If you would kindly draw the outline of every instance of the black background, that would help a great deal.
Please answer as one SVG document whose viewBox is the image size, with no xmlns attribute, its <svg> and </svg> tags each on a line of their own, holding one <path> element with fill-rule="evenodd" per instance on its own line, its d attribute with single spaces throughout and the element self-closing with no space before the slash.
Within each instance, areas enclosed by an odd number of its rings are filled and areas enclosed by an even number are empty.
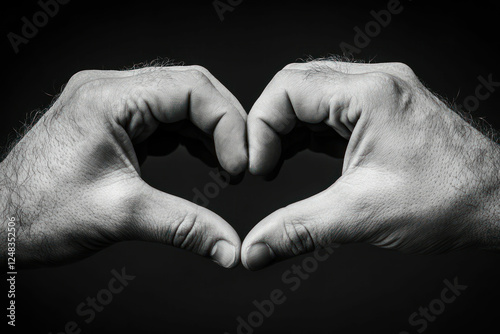
<svg viewBox="0 0 500 334">
<path fill-rule="evenodd" d="M 236 333 L 237 316 L 247 317 L 255 308 L 251 301 L 267 299 L 274 288 L 282 289 L 288 299 L 254 333 L 398 333 L 404 330 L 415 334 L 417 328 L 408 324 L 408 316 L 440 295 L 444 279 L 458 278 L 459 283 L 467 285 L 468 289 L 427 328 L 426 333 L 497 332 L 500 295 L 500 254 L 471 250 L 436 256 L 408 255 L 364 245 L 346 245 L 341 247 L 293 293 L 281 280 L 281 274 L 305 257 L 289 260 L 259 272 L 250 272 L 240 266 L 232 270 L 225 270 L 205 259 L 184 251 L 157 244 L 128 242 L 113 246 L 81 262 L 56 268 L 20 271 L 17 277 L 17 331 L 29 333 L 61 332 L 68 321 L 75 320 L 84 333 L 225 333 Z M 32 17 L 40 8 L 35 1 L 17 1 L 2 5 L 3 103 L 0 119 L 0 144 L 4 144 L 14 128 L 18 128 L 30 111 L 47 106 L 72 74 L 83 69 L 121 69 L 146 61 L 166 58 L 206 67 L 249 109 L 273 75 L 287 64 L 310 55 L 316 57 L 340 52 L 339 44 L 343 41 L 353 44 L 355 26 L 362 27 L 371 20 L 370 11 L 386 9 L 387 1 L 365 3 L 328 1 L 266 2 L 244 1 L 220 20 L 210 1 L 115 2 L 74 0 L 60 8 L 59 13 L 15 55 L 6 36 L 11 31 L 20 34 L 23 16 Z M 474 93 L 480 75 L 500 81 L 497 63 L 499 8 L 495 2 L 453 2 L 440 4 L 402 0 L 404 10 L 356 57 L 376 62 L 397 61 L 407 63 L 428 86 L 442 96 L 462 102 L 465 97 Z M 303 152 L 285 164 L 278 177 L 272 183 L 248 174 L 240 185 L 226 187 L 208 206 L 232 224 L 242 239 L 259 220 L 280 207 L 311 195 L 329 186 L 340 174 L 342 161 L 310 152 Z M 202 189 L 210 181 L 208 168 L 181 148 L 167 157 L 148 159 L 143 168 L 144 179 L 159 189 L 192 200 L 194 188 Z M 88 325 L 75 312 L 76 306 L 108 285 L 111 269 L 122 269 L 137 277 Z M 473 115 L 486 118 L 495 128 L 500 129 L 499 91 L 488 98 Z"/>
</svg>

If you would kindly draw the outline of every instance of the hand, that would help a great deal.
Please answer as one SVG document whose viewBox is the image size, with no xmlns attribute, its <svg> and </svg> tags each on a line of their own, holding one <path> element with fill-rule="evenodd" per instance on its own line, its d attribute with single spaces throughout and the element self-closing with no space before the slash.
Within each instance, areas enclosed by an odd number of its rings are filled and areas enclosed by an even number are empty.
<svg viewBox="0 0 500 334">
<path fill-rule="evenodd" d="M 213 138 L 216 154 L 221 166 L 232 175 L 239 174 L 247 168 L 246 129 L 246 113 L 233 95 L 205 69 L 197 66 L 146 68 L 128 71 L 82 71 L 73 76 L 57 101 L 15 147 L 1 164 L 0 208 L 3 217 L 14 216 L 19 223 L 17 230 L 17 261 L 25 265 L 39 265 L 68 262 L 85 256 L 115 242 L 133 239 L 158 242 L 186 249 L 204 256 L 209 256 L 223 267 L 232 267 L 239 263 L 240 240 L 234 229 L 219 216 L 190 202 L 154 189 L 140 178 L 139 162 L 133 146 L 142 147 L 160 124 L 189 120 L 198 128 Z M 1 259 L 4 263 L 6 251 L 1 251 Z M 169 147 L 168 141 L 155 145 Z"/>
<path fill-rule="evenodd" d="M 362 64 L 331 61 L 316 61 L 311 63 L 289 65 L 276 75 L 255 103 L 248 116 L 249 170 L 254 174 L 266 174 L 272 171 L 280 156 L 280 136 L 290 132 L 299 120 L 316 128 L 330 127 L 349 140 L 344 159 L 342 176 L 331 186 L 319 194 L 276 211 L 257 224 L 246 237 L 242 246 L 242 262 L 248 269 L 259 269 L 274 261 L 296 256 L 333 243 L 367 242 L 381 247 L 413 252 L 438 252 L 473 245 L 489 248 L 500 248 L 500 147 L 464 121 L 422 85 L 409 67 L 398 63 L 376 64 Z"/>
</svg>

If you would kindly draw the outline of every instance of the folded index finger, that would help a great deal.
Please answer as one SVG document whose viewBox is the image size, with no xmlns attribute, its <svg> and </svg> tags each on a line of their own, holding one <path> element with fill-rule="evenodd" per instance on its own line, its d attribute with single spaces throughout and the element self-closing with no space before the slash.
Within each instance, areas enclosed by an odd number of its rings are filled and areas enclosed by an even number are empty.
<svg viewBox="0 0 500 334">
<path fill-rule="evenodd" d="M 295 127 L 297 120 L 312 124 L 317 124 L 328 118 L 329 106 L 327 87 L 327 83 L 315 76 L 309 76 L 307 71 L 286 68 L 277 74 L 265 89 L 250 111 L 248 118 L 249 169 L 252 174 L 262 175 L 271 172 L 277 163 L 281 153 L 281 146 L 280 135 L 285 135 Z"/>
<path fill-rule="evenodd" d="M 114 93 L 126 102 L 125 112 L 118 115 L 118 119 L 131 137 L 139 137 L 149 136 L 159 123 L 170 123 L 187 119 L 204 132 L 213 136 L 216 150 L 216 154 L 221 165 L 225 170 L 234 175 L 240 173 L 246 169 L 248 162 L 248 158 L 246 138 L 246 120 L 240 109 L 241 107 L 235 104 L 235 99 L 227 97 L 228 91 L 222 94 L 214 85 L 212 81 L 197 67 L 187 67 L 171 68 L 167 67 L 149 68 L 134 75 L 119 78 L 119 85 L 113 85 Z"/>
</svg>

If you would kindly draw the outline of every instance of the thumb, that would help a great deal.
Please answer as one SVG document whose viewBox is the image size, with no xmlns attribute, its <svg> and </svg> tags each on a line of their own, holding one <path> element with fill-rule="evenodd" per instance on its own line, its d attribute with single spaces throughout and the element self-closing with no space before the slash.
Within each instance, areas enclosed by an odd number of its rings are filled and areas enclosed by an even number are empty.
<svg viewBox="0 0 500 334">
<path fill-rule="evenodd" d="M 343 176 L 331 187 L 311 197 L 275 211 L 260 222 L 249 232 L 242 245 L 242 263 L 247 269 L 257 270 L 267 266 L 274 262 L 311 252 L 318 248 L 327 247 L 333 244 L 365 241 L 377 235 L 377 224 L 372 220 L 375 216 L 373 201 L 366 194 L 366 183 L 363 188 L 360 181 L 350 177 Z"/>
<path fill-rule="evenodd" d="M 188 250 L 197 254 L 210 258 L 221 266 L 227 268 L 235 267 L 239 262 L 241 242 L 237 233 L 225 220 L 211 211 L 186 200 L 160 191 L 142 182 L 134 200 L 129 202 L 128 207 L 133 206 L 133 211 L 129 216 L 125 229 L 128 238 L 138 240 L 157 242 Z"/>
</svg>

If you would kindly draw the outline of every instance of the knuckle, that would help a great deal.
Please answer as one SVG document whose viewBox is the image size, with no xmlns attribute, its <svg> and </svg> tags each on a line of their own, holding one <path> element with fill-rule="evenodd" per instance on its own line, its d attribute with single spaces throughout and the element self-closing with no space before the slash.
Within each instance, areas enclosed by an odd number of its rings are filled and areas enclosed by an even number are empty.
<svg viewBox="0 0 500 334">
<path fill-rule="evenodd" d="M 386 88 L 391 88 L 395 85 L 397 84 L 397 78 L 393 75 L 390 74 L 386 72 L 371 72 L 373 73 L 368 73 L 365 75 L 369 78 L 368 79 L 367 83 L 381 87 Z"/>
<path fill-rule="evenodd" d="M 198 237 L 197 229 L 198 221 L 197 215 L 194 211 L 193 213 L 189 213 L 180 218 L 177 222 L 173 223 L 170 228 L 169 239 L 170 242 L 173 246 L 189 250 L 191 250 L 197 245 Z"/>
<path fill-rule="evenodd" d="M 282 69 L 285 70 L 296 70 L 303 69 L 305 65 L 306 64 L 300 63 L 291 63 L 287 65 Z"/>
<path fill-rule="evenodd" d="M 189 70 L 191 70 L 196 71 L 201 73 L 207 76 L 211 74 L 210 73 L 205 67 L 198 65 L 190 65 L 185 67 Z"/>
<path fill-rule="evenodd" d="M 71 77 L 66 86 L 67 89 L 76 89 L 86 83 L 99 77 L 102 71 L 94 70 L 84 70 L 76 73 Z"/>
<path fill-rule="evenodd" d="M 92 70 L 84 70 L 74 74 L 70 79 L 65 87 L 63 94 L 67 94 L 67 98 L 75 97 L 80 100 L 81 99 L 86 99 L 91 100 L 95 97 L 95 93 L 99 90 L 103 90 L 103 83 L 105 80 L 105 76 L 102 74 L 106 71 Z"/>
<path fill-rule="evenodd" d="M 405 78 L 407 78 L 407 79 L 416 77 L 415 74 L 411 68 L 411 67 L 406 64 L 400 62 L 396 62 L 394 63 L 390 63 L 389 66 L 397 73 L 401 75 Z"/>
<path fill-rule="evenodd" d="M 285 68 L 277 72 L 275 77 L 279 79 L 289 78 L 291 76 L 297 73 L 298 71 L 295 69 L 287 68 Z"/>
<path fill-rule="evenodd" d="M 366 74 L 363 78 L 363 82 L 368 92 L 367 96 L 370 96 L 380 102 L 389 102 L 393 104 L 399 104 L 408 100 L 410 96 L 407 84 L 401 78 L 385 72 L 373 72 Z"/>
<path fill-rule="evenodd" d="M 115 104 L 115 108 L 112 110 L 122 111 L 125 117 L 129 115 L 143 114 L 140 112 L 150 111 L 150 109 L 154 103 L 154 94 L 147 87 L 143 86 L 134 86 L 127 90 L 127 93 L 122 95 L 120 99 L 116 99 Z"/>
<path fill-rule="evenodd" d="M 204 68 L 198 65 L 191 65 L 193 66 L 188 66 L 185 71 L 186 74 L 195 82 L 199 84 L 206 84 L 210 82 L 209 77 L 209 71 Z"/>
<path fill-rule="evenodd" d="M 276 74 L 272 80 L 272 83 L 276 85 L 281 86 L 291 81 L 293 76 L 297 75 L 300 71 L 296 69 L 285 68 L 276 73 Z"/>
<path fill-rule="evenodd" d="M 285 248 L 288 248 L 294 255 L 298 255 L 309 252 L 315 249 L 315 245 L 313 237 L 308 228 L 302 221 L 295 219 L 287 221 L 284 222 L 285 240 Z"/>
<path fill-rule="evenodd" d="M 83 70 L 73 74 L 68 83 L 68 85 L 71 84 L 80 84 L 84 82 L 87 78 L 91 76 L 93 71 L 91 70 Z"/>
<path fill-rule="evenodd" d="M 389 233 L 378 233 L 372 236 L 371 240 L 367 240 L 373 245 L 381 248 L 388 249 L 397 249 L 399 250 L 404 249 L 407 242 L 407 238 L 405 238 L 404 234 L 400 232 L 396 233 L 397 232 Z"/>
<path fill-rule="evenodd" d="M 91 103 L 95 102 L 98 95 L 102 96 L 105 92 L 105 84 L 104 79 L 97 78 L 97 79 L 88 80 L 82 83 L 78 86 L 73 88 L 73 96 L 79 101 L 86 101 Z"/>
</svg>

